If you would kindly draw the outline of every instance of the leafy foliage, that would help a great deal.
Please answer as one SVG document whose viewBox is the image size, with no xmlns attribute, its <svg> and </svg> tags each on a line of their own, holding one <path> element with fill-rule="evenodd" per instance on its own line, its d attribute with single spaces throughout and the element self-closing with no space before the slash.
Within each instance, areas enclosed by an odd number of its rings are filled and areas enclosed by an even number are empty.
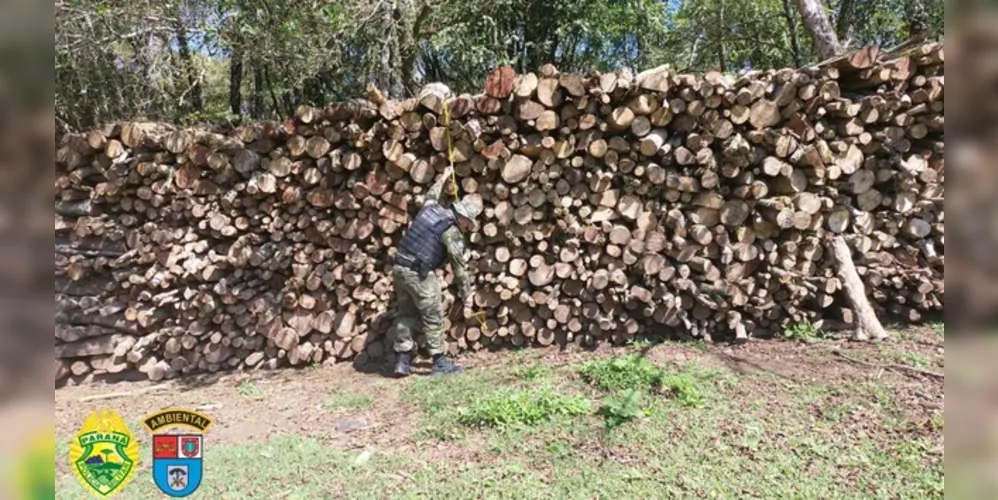
<svg viewBox="0 0 998 500">
<path fill-rule="evenodd" d="M 547 387 L 522 390 L 514 390 L 504 389 L 487 396 L 475 399 L 470 406 L 461 410 L 457 420 L 464 425 L 475 427 L 490 427 L 502 429 L 536 425 L 559 417 L 588 414 L 592 412 L 592 402 L 584 397 L 560 395 Z"/>
<path fill-rule="evenodd" d="M 641 399 L 642 393 L 634 389 L 628 389 L 622 393 L 619 397 L 613 397 L 606 399 L 600 413 L 605 417 L 605 424 L 607 429 L 612 429 L 627 421 L 640 418 L 647 416 L 650 412 L 641 407 Z"/>
<path fill-rule="evenodd" d="M 671 373 L 664 376 L 661 382 L 661 386 L 663 391 L 671 395 L 675 401 L 684 406 L 691 407 L 696 407 L 701 405 L 704 400 L 704 396 L 698 387 L 698 380 L 693 374 L 688 371 L 677 373 Z"/>
<path fill-rule="evenodd" d="M 518 379 L 525 380 L 538 380 L 547 377 L 551 372 L 551 367 L 545 364 L 534 364 L 527 366 L 519 367 L 512 370 L 512 372 Z"/>
<path fill-rule="evenodd" d="M 636 70 L 666 63 L 680 71 L 720 70 L 731 73 L 747 68 L 780 67 L 815 62 L 817 56 L 791 0 L 732 1 L 728 0 L 485 0 L 481 2 L 428 0 L 303 0 L 295 2 L 271 2 L 264 0 L 180 0 L 113 2 L 106 0 L 70 0 L 55 4 L 55 71 L 57 122 L 61 131 L 80 130 L 111 120 L 142 118 L 186 122 L 284 118 L 302 103 L 320 104 L 361 95 L 369 81 L 396 98 L 413 95 L 425 82 L 442 81 L 458 92 L 479 92 L 487 71 L 497 64 L 510 64 L 519 72 L 533 71 L 550 62 L 562 71 L 582 72 L 629 68 Z M 891 46 L 912 35 L 920 25 L 943 33 L 943 0 L 829 0 L 829 11 L 840 37 L 854 47 L 869 43 Z"/>
<path fill-rule="evenodd" d="M 808 322 L 792 323 L 784 327 L 783 332 L 784 337 L 791 340 L 796 340 L 806 342 L 812 342 L 821 338 L 822 338 L 822 333 L 812 324 Z"/>
<path fill-rule="evenodd" d="M 629 354 L 617 358 L 587 362 L 580 367 L 579 373 L 585 381 L 594 385 L 602 391 L 609 391 L 629 389 L 636 390 L 649 390 L 659 386 L 665 374 L 650 361 L 637 354 Z"/>
</svg>

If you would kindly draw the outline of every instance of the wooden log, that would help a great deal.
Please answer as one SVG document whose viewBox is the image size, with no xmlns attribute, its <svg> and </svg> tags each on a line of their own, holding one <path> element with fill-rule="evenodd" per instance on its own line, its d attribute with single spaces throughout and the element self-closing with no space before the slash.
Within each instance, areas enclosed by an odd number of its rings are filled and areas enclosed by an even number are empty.
<svg viewBox="0 0 998 500">
<path fill-rule="evenodd" d="M 858 340 L 881 340 L 888 337 L 868 300 L 865 287 L 853 263 L 852 253 L 848 245 L 840 235 L 831 240 L 831 252 L 835 259 L 838 267 L 838 274 L 841 279 L 852 310 L 857 314 L 854 338 Z"/>
<path fill-rule="evenodd" d="M 749 72 L 734 79 L 717 73 L 677 75 L 662 66 L 634 74 L 628 69 L 602 74 L 561 73 L 551 64 L 521 76 L 502 66 L 488 76 L 483 94 L 454 96 L 444 85 L 430 84 L 413 98 L 394 102 L 371 85 L 364 97 L 319 108 L 303 105 L 284 122 L 246 122 L 223 131 L 145 122 L 114 124 L 63 137 L 56 150 L 56 375 L 85 377 L 134 370 L 156 380 L 194 372 L 304 365 L 331 360 L 367 362 L 389 356 L 394 295 L 392 259 L 405 232 L 453 154 L 456 183 L 446 178 L 437 202 L 446 208 L 462 196 L 483 208 L 478 228 L 462 231 L 478 309 L 485 312 L 487 324 L 448 317 L 448 353 L 505 346 L 623 343 L 641 333 L 668 329 L 686 337 L 745 339 L 798 321 L 866 324 L 864 307 L 848 298 L 858 279 L 873 311 L 911 321 L 942 310 L 944 301 L 944 86 L 942 45 L 912 45 L 880 61 L 869 48 L 808 68 Z M 856 277 L 848 282 L 830 243 L 838 235 L 847 243 Z M 438 273 L 446 308 L 455 303 L 454 276 L 446 265 Z M 876 337 L 877 329 L 864 326 L 857 336 Z M 982 291 L 973 302 L 990 303 Z"/>
</svg>

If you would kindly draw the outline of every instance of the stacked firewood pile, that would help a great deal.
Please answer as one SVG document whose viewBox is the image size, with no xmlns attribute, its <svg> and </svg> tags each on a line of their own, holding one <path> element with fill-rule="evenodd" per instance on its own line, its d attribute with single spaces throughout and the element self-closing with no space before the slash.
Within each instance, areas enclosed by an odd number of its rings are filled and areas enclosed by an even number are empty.
<svg viewBox="0 0 998 500">
<path fill-rule="evenodd" d="M 427 86 L 419 96 L 401 102 L 385 100 L 373 88 L 365 98 L 318 108 L 304 106 L 286 123 L 252 123 L 229 130 L 181 129 L 162 123 L 126 122 L 67 137 L 56 155 L 56 379 L 137 370 L 156 380 L 190 372 L 391 357 L 393 290 L 389 265 L 394 247 L 429 187 L 453 158 L 459 192 L 485 207 L 478 231 L 467 236 L 480 316 L 466 317 L 455 307 L 448 320 L 452 352 L 501 345 L 625 342 L 641 334 L 740 339 L 777 334 L 796 322 L 845 327 L 855 322 L 829 242 L 842 235 L 877 314 L 910 322 L 943 307 L 944 240 L 943 45 L 936 43 L 885 53 L 869 47 L 813 67 L 752 72 L 742 76 L 673 74 L 665 66 L 638 73 L 562 74 L 550 65 L 523 76 L 501 67 L 490 75 L 483 95 L 453 95 L 439 83 Z M 448 205 L 454 196 L 452 183 L 441 199 Z"/>
</svg>

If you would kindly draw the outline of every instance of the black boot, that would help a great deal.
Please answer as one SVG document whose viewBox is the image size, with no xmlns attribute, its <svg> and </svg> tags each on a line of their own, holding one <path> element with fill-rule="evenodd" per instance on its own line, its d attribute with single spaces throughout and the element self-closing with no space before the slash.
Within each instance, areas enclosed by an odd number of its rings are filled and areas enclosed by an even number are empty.
<svg viewBox="0 0 998 500">
<path fill-rule="evenodd" d="M 411 353 L 407 352 L 396 352 L 397 357 L 393 373 L 397 377 L 405 377 L 411 374 L 411 370 L 410 364 L 411 358 Z"/>
<path fill-rule="evenodd" d="M 441 354 L 433 356 L 432 375 L 449 374 L 455 374 L 462 373 L 463 369 L 455 364 L 448 358 Z"/>
</svg>

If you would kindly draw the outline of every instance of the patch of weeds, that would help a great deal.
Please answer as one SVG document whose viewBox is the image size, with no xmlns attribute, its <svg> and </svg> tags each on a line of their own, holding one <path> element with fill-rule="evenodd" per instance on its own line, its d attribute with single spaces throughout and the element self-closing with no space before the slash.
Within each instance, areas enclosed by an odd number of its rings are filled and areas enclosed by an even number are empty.
<svg viewBox="0 0 998 500">
<path fill-rule="evenodd" d="M 421 426 L 414 434 L 414 439 L 418 441 L 434 441 L 447 442 L 460 441 L 465 437 L 466 433 L 463 428 L 452 424 L 454 418 L 441 418 L 430 423 Z"/>
<path fill-rule="evenodd" d="M 361 394 L 337 391 L 329 396 L 325 403 L 325 407 L 330 410 L 341 409 L 359 409 L 369 407 L 373 402 L 373 397 L 367 394 Z"/>
<path fill-rule="evenodd" d="M 906 351 L 898 353 L 896 357 L 899 363 L 917 368 L 924 369 L 929 363 L 925 356 L 919 353 Z"/>
<path fill-rule="evenodd" d="M 818 329 L 811 322 L 800 322 L 786 325 L 783 330 L 783 337 L 789 340 L 795 340 L 803 342 L 813 342 L 825 338 L 824 332 Z"/>
<path fill-rule="evenodd" d="M 903 441 L 894 445 L 892 451 L 881 458 L 881 460 L 893 462 L 896 469 L 911 477 L 925 489 L 935 492 L 942 492 L 942 478 L 939 472 L 925 466 L 933 460 L 933 455 L 941 458 L 942 450 L 934 447 L 927 439 L 912 439 Z"/>
<path fill-rule="evenodd" d="M 513 351 L 513 358 L 518 361 L 523 361 L 527 359 L 530 355 L 532 351 L 530 349 L 526 349 L 520 348 Z"/>
<path fill-rule="evenodd" d="M 540 364 L 525 366 L 512 369 L 512 374 L 517 378 L 521 380 L 536 380 L 544 378 L 551 374 L 552 370 L 548 365 Z"/>
<path fill-rule="evenodd" d="M 559 417 L 588 414 L 592 412 L 592 402 L 582 397 L 562 395 L 554 392 L 548 387 L 519 390 L 502 389 L 487 396 L 477 398 L 466 408 L 461 409 L 458 414 L 458 420 L 461 424 L 471 427 L 490 427 L 498 429 L 515 428 L 534 425 L 553 420 Z"/>
<path fill-rule="evenodd" d="M 645 337 L 641 337 L 634 340 L 630 345 L 634 349 L 639 350 L 643 350 L 652 347 L 655 343 L 649 338 Z"/>
<path fill-rule="evenodd" d="M 869 384 L 868 389 L 870 393 L 881 408 L 888 409 L 893 407 L 893 396 L 889 390 L 884 387 L 874 384 Z"/>
<path fill-rule="evenodd" d="M 264 394 L 263 391 L 250 381 L 242 381 L 237 387 L 237 391 L 240 395 L 256 400 L 260 400 L 264 398 Z"/>
<path fill-rule="evenodd" d="M 939 322 L 934 322 L 930 324 L 934 332 L 940 335 L 940 336 L 944 336 L 945 327 L 945 323 L 942 321 L 937 321 Z"/>
<path fill-rule="evenodd" d="M 705 353 L 709 351 L 709 347 L 707 343 L 702 339 L 695 339 L 697 340 L 690 341 L 688 345 L 692 348 L 698 351 Z"/>
<path fill-rule="evenodd" d="M 629 354 L 624 356 L 612 359 L 591 361 L 584 364 L 579 368 L 579 373 L 586 382 L 594 385 L 599 389 L 606 392 L 626 389 L 641 390 L 648 390 L 660 386 L 664 373 L 649 360 L 636 354 Z"/>
<path fill-rule="evenodd" d="M 944 426 L 944 415 L 941 413 L 935 413 L 928 421 L 928 425 L 930 429 L 937 431 L 943 430 Z"/>
<path fill-rule="evenodd" d="M 628 421 L 645 417 L 651 413 L 646 409 L 642 408 L 641 401 L 641 392 L 634 389 L 628 389 L 622 393 L 619 397 L 612 398 L 608 398 L 600 410 L 601 415 L 605 417 L 605 425 L 608 430 L 612 429 Z"/>
<path fill-rule="evenodd" d="M 704 399 L 703 394 L 698 387 L 698 380 L 694 375 L 685 371 L 683 372 L 666 374 L 661 378 L 660 383 L 663 392 L 671 395 L 675 401 L 684 406 L 691 407 L 698 407 L 703 403 Z"/>
<path fill-rule="evenodd" d="M 553 458 L 565 458 L 571 455 L 572 451 L 572 447 L 570 445 L 558 440 L 550 439 L 545 442 L 545 449 Z"/>
<path fill-rule="evenodd" d="M 449 377 L 420 377 L 400 394 L 399 401 L 404 404 L 416 404 L 422 412 L 419 424 L 413 436 L 418 441 L 431 441 L 448 442 L 459 441 L 465 437 L 467 431 L 458 422 L 459 409 L 467 404 L 478 394 L 491 393 L 494 389 L 494 379 L 491 373 L 486 371 L 475 371 L 461 376 Z"/>
<path fill-rule="evenodd" d="M 849 415 L 852 410 L 851 406 L 843 403 L 830 403 L 820 407 L 819 410 L 822 418 L 830 422 L 839 423 L 843 421 L 847 415 Z"/>
<path fill-rule="evenodd" d="M 400 396 L 400 401 L 404 403 L 415 403 L 426 413 L 431 416 L 441 412 L 465 405 L 478 394 L 485 393 L 491 393 L 494 389 L 493 376 L 487 371 L 476 371 L 455 377 L 421 377 L 408 387 Z"/>
<path fill-rule="evenodd" d="M 857 386 L 856 397 L 856 404 L 880 414 L 881 427 L 895 429 L 906 424 L 904 405 L 898 405 L 893 391 L 893 387 L 872 382 L 865 382 Z"/>
</svg>

